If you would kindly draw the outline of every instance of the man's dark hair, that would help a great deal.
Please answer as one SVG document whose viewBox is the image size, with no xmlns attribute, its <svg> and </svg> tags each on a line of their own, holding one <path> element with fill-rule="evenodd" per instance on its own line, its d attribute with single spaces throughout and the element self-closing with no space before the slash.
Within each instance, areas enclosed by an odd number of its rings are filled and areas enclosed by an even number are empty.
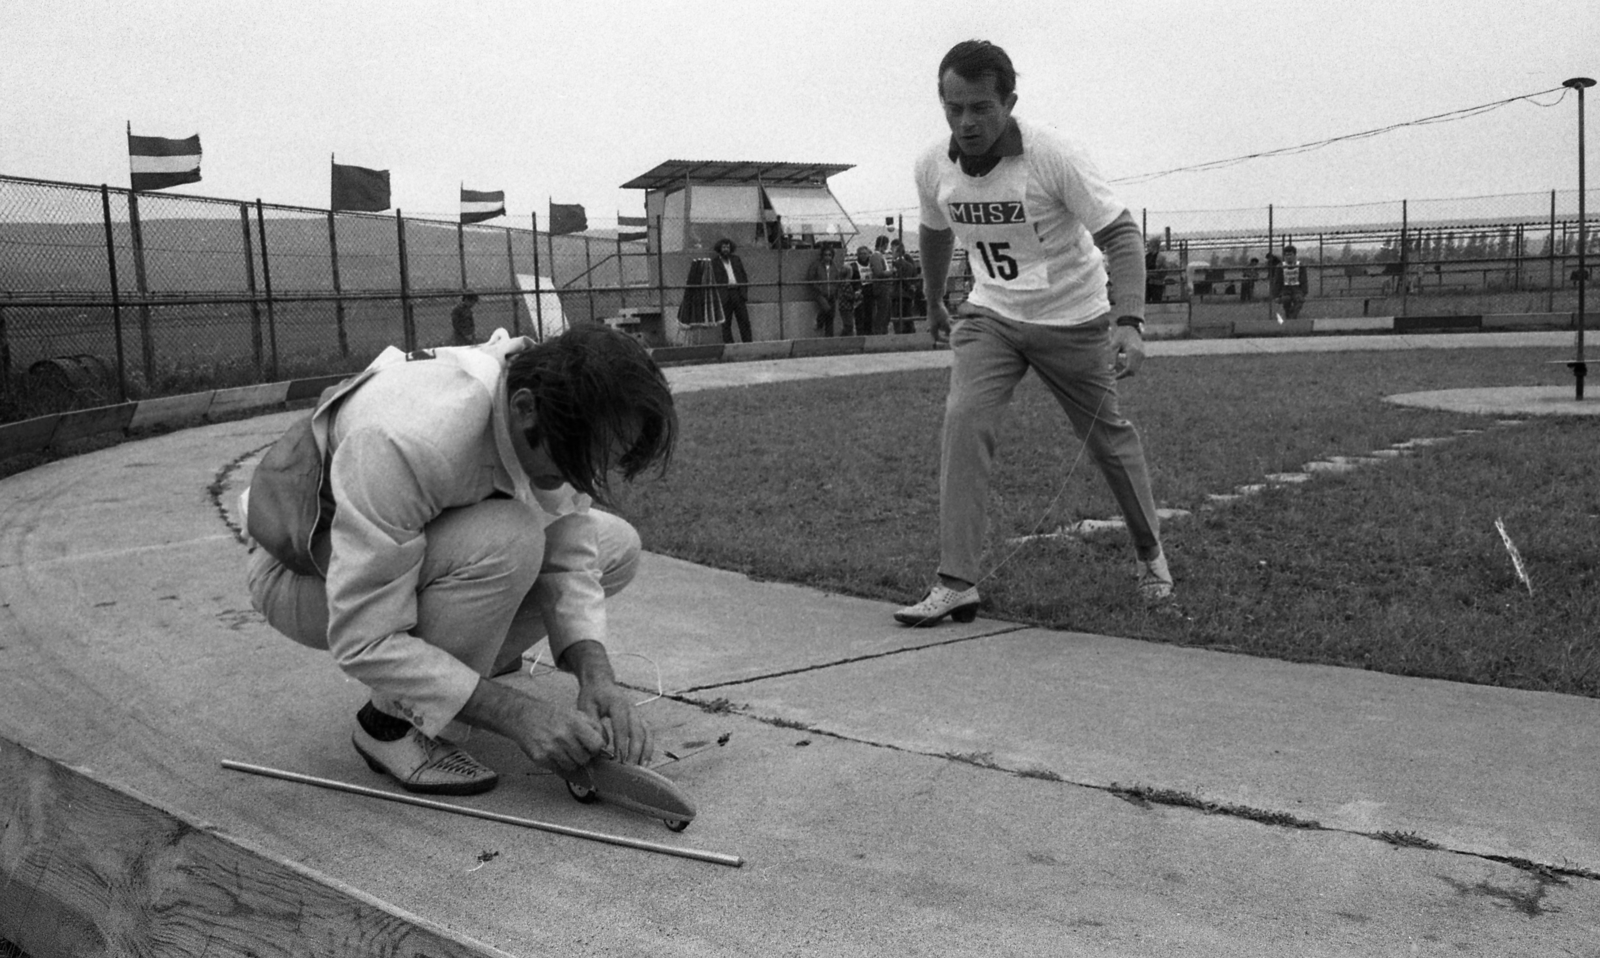
<svg viewBox="0 0 1600 958">
<path fill-rule="evenodd" d="M 602 324 L 575 325 L 556 337 L 512 356 L 507 373 L 508 395 L 524 388 L 532 392 L 537 422 L 525 436 L 531 446 L 543 442 L 552 461 L 572 487 L 602 504 L 609 502 L 611 472 L 618 471 L 629 481 L 655 464 L 664 473 L 677 438 L 677 419 L 672 394 L 664 375 L 644 347 L 633 338 Z M 630 443 L 619 458 L 614 450 L 623 442 Z"/>
<path fill-rule="evenodd" d="M 1296 253 L 1297 255 L 1297 248 L 1293 245 L 1287 245 L 1283 247 L 1283 251 L 1285 254 Z"/>
<path fill-rule="evenodd" d="M 942 100 L 943 95 L 942 80 L 947 71 L 953 71 L 963 79 L 975 83 L 986 75 L 993 76 L 995 90 L 1003 100 L 1014 92 L 1016 83 L 1016 73 L 1008 54 L 999 46 L 985 40 L 968 40 L 957 44 L 949 50 L 940 63 L 936 79 Z"/>
<path fill-rule="evenodd" d="M 720 254 L 724 246 L 727 246 L 729 256 L 736 252 L 737 246 L 731 238 L 723 237 L 718 240 L 712 249 Z"/>
</svg>

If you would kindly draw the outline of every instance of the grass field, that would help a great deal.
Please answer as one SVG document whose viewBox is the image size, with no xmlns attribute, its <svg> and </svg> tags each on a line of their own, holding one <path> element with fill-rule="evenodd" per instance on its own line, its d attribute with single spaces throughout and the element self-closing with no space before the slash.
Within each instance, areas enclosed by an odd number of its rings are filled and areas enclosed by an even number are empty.
<svg viewBox="0 0 1600 958">
<path fill-rule="evenodd" d="M 1143 432 L 1160 505 L 1193 512 L 1166 525 L 1164 538 L 1178 582 L 1178 599 L 1164 609 L 1148 610 L 1133 595 L 1131 549 L 1123 533 L 1014 542 L 1082 519 L 1114 516 L 1114 505 L 1094 468 L 1074 462 L 1078 446 L 1052 399 L 1031 377 L 1023 383 L 1002 436 L 992 498 L 985 614 L 1013 621 L 1407 674 L 1597 696 L 1600 685 L 1600 419 L 1535 419 L 1513 426 L 1478 417 L 1395 407 L 1380 400 L 1384 394 L 1453 387 L 1555 383 L 1554 349 L 1473 349 L 1407 352 L 1160 358 L 1124 387 L 1124 410 Z M 640 526 L 648 549 L 752 575 L 898 603 L 920 598 L 937 564 L 937 449 L 946 373 L 932 370 L 685 394 L 680 400 L 684 436 L 669 476 L 628 490 L 619 507 Z M 1216 508 L 1208 498 L 1330 456 L 1359 456 L 1419 437 L 1448 440 L 1379 464 L 1283 486 Z M 1494 524 L 1501 517 L 1528 564 L 1533 593 L 1520 582 Z"/>
</svg>

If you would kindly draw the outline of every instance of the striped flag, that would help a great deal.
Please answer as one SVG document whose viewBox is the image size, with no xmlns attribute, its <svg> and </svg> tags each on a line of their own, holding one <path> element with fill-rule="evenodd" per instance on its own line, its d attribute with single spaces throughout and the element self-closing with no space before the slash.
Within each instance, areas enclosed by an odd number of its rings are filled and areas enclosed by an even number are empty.
<svg viewBox="0 0 1600 958">
<path fill-rule="evenodd" d="M 389 171 L 342 165 L 335 162 L 332 166 L 331 189 L 331 210 L 378 212 L 386 210 L 390 207 L 390 184 Z"/>
<path fill-rule="evenodd" d="M 648 217 L 638 216 L 627 216 L 619 214 L 618 219 L 619 233 L 617 238 L 621 241 L 635 241 L 648 238 L 648 231 L 620 231 L 622 227 L 648 227 Z"/>
<path fill-rule="evenodd" d="M 131 134 L 131 123 L 128 134 L 130 164 L 130 187 L 136 191 L 155 190 L 200 181 L 201 146 L 198 134 L 184 139 L 172 139 Z"/>
<path fill-rule="evenodd" d="M 475 191 L 462 187 L 460 191 L 460 223 L 467 224 L 482 222 L 505 214 L 504 191 Z"/>
</svg>

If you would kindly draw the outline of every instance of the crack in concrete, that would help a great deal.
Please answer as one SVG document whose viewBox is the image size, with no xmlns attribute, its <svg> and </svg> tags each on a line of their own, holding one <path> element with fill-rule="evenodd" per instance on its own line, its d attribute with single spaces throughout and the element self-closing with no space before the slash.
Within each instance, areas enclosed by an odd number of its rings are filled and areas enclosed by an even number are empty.
<svg viewBox="0 0 1600 958">
<path fill-rule="evenodd" d="M 692 698 L 684 693 L 667 693 L 662 697 L 716 714 L 735 714 L 763 724 L 842 742 L 946 761 L 1021 778 L 1038 780 L 1101 792 L 1144 809 L 1162 806 L 1251 821 L 1271 827 L 1349 835 L 1383 842 L 1398 849 L 1410 848 L 1438 852 L 1503 864 L 1534 875 L 1540 887 L 1529 896 L 1482 884 L 1471 887 L 1459 885 L 1456 890 L 1463 895 L 1481 895 L 1503 901 L 1531 916 L 1548 913 L 1540 904 L 1550 885 L 1564 885 L 1570 877 L 1600 882 L 1600 872 L 1580 867 L 1537 862 L 1525 858 L 1450 848 L 1411 832 L 1391 831 L 1368 832 L 1325 825 L 1293 814 L 1209 800 L 1181 790 L 1113 782 L 1107 785 L 1073 781 L 1045 767 L 1009 768 L 995 761 L 992 752 L 936 753 L 848 735 L 780 716 L 763 716 L 744 710 L 722 697 L 708 702 Z M 707 688 L 759 681 L 750 678 Z"/>
<path fill-rule="evenodd" d="M 692 686 L 666 693 L 667 697 L 676 697 L 702 691 L 746 684 L 777 678 L 829 669 L 839 666 L 878 659 L 1008 634 L 1034 627 L 1024 624 L 1010 624 L 977 634 L 845 658 L 788 669 L 763 673 L 759 675 Z"/>
</svg>

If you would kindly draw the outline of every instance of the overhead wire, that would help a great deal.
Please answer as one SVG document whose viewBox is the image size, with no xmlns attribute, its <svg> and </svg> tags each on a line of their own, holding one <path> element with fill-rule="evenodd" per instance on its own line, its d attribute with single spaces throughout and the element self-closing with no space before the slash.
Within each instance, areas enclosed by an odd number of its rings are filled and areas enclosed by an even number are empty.
<svg viewBox="0 0 1600 958">
<path fill-rule="evenodd" d="M 1525 100 L 1543 108 L 1556 107 L 1567 97 L 1568 88 L 1556 87 L 1488 103 L 1354 133 L 1331 137 L 1311 142 L 1143 174 L 1111 179 L 1111 183 L 1141 183 L 1182 172 L 1198 172 L 1225 168 L 1261 158 L 1305 153 L 1338 143 L 1372 137 L 1404 128 L 1457 121 L 1484 114 L 1511 104 Z M 1552 103 L 1540 103 L 1532 98 L 1559 91 L 1561 95 Z"/>
</svg>

